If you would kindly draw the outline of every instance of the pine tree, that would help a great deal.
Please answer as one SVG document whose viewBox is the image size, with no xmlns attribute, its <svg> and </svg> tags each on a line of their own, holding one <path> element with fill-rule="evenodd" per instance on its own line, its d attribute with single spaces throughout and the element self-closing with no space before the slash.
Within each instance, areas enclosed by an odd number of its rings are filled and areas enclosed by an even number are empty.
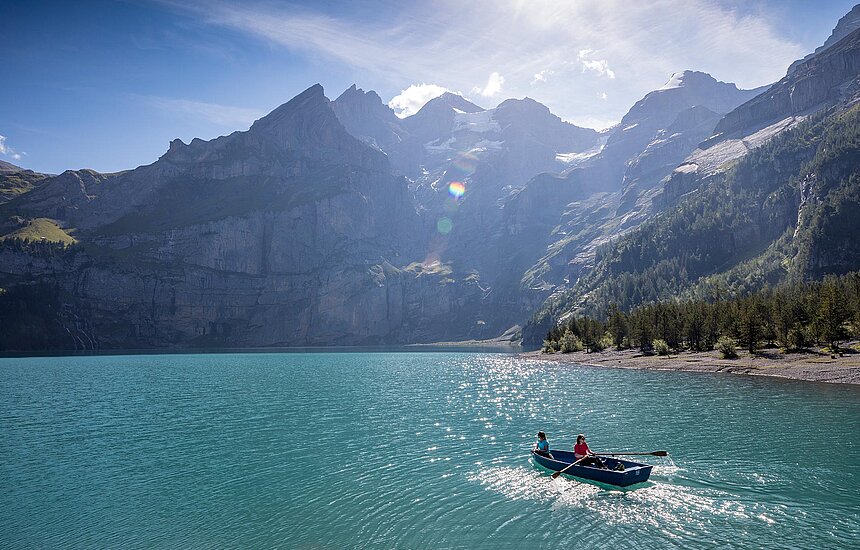
<svg viewBox="0 0 860 550">
<path fill-rule="evenodd" d="M 789 339 L 795 324 L 794 317 L 794 313 L 791 304 L 784 290 L 775 294 L 770 305 L 771 309 L 770 315 L 773 322 L 774 330 L 777 341 L 784 349 L 791 349 L 791 343 Z"/>
<path fill-rule="evenodd" d="M 629 335 L 629 326 L 627 316 L 618 308 L 617 304 L 613 303 L 609 305 L 608 320 L 608 329 L 612 337 L 613 343 L 617 349 L 622 349 L 624 341 Z"/>
<path fill-rule="evenodd" d="M 637 313 L 634 329 L 634 338 L 638 345 L 641 351 L 650 351 L 654 337 L 653 317 L 650 313 L 649 308 L 641 308 Z"/>
<path fill-rule="evenodd" d="M 702 351 L 704 347 L 705 317 L 703 311 L 703 303 L 698 301 L 688 304 L 683 310 L 683 327 L 684 337 L 691 350 L 696 351 Z"/>
<path fill-rule="evenodd" d="M 747 349 L 750 353 L 754 353 L 760 346 L 764 330 L 765 321 L 764 310 L 760 301 L 757 297 L 750 297 L 742 302 L 738 310 L 739 314 L 738 325 L 738 335 L 740 342 L 744 344 Z"/>
<path fill-rule="evenodd" d="M 818 329 L 819 336 L 828 343 L 830 349 L 834 351 L 838 349 L 838 344 L 848 336 L 843 324 L 849 320 L 849 312 L 845 302 L 845 298 L 841 290 L 838 279 L 829 275 L 820 286 L 820 302 L 815 323 Z"/>
</svg>

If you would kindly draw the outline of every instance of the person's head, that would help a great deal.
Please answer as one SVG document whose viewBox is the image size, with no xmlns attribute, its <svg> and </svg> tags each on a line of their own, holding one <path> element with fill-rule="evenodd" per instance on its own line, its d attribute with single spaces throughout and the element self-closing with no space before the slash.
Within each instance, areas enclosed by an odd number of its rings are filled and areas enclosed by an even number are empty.
<svg viewBox="0 0 860 550">
<path fill-rule="evenodd" d="M 585 438 L 584 434 L 579 434 L 576 440 L 577 444 L 580 444 L 585 442 Z"/>
<path fill-rule="evenodd" d="M 540 440 L 544 440 L 546 439 L 546 435 L 543 431 L 539 431 L 537 434 L 538 439 Z"/>
</svg>

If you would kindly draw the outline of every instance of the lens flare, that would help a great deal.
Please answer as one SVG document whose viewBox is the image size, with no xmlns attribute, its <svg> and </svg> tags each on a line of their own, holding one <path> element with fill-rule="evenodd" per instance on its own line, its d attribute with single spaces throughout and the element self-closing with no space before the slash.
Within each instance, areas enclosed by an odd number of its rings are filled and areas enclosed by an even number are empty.
<svg viewBox="0 0 860 550">
<path fill-rule="evenodd" d="M 447 215 L 452 216 L 459 210 L 460 202 L 456 197 L 450 196 L 445 199 L 443 206 L 443 210 Z"/>
<path fill-rule="evenodd" d="M 451 231 L 453 227 L 453 223 L 450 218 L 444 217 L 437 220 L 437 231 L 443 235 L 447 235 Z"/>
<path fill-rule="evenodd" d="M 448 185 L 448 191 L 451 196 L 457 199 L 461 198 L 464 195 L 466 188 L 464 184 L 455 180 Z"/>
<path fill-rule="evenodd" d="M 477 155 L 472 151 L 470 151 L 459 154 L 452 164 L 452 168 L 460 173 L 463 177 L 467 177 L 471 175 L 475 172 L 479 159 Z"/>
</svg>

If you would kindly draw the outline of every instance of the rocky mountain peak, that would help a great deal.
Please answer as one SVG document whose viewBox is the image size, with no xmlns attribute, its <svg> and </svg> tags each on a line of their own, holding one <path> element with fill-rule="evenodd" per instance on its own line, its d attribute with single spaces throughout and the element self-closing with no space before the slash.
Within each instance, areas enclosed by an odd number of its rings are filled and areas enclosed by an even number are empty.
<svg viewBox="0 0 860 550">
<path fill-rule="evenodd" d="M 365 91 L 353 84 L 331 103 L 334 112 L 352 134 L 354 126 L 364 127 L 374 121 L 397 125 L 400 120 L 391 108 L 385 104 L 377 93 L 373 90 Z"/>
<path fill-rule="evenodd" d="M 735 84 L 718 81 L 708 73 L 698 71 L 686 70 L 673 74 L 664 86 L 647 94 L 632 107 L 622 119 L 621 125 L 622 131 L 632 125 L 650 120 L 662 127 L 670 123 L 681 110 L 698 105 L 718 113 L 727 113 L 741 103 L 757 95 L 758 90 L 739 90 Z"/>
<path fill-rule="evenodd" d="M 224 174 L 224 163 L 231 166 L 227 173 L 246 172 L 252 164 L 255 171 L 274 162 L 283 162 L 283 155 L 293 158 L 302 157 L 333 163 L 359 166 L 373 170 L 388 170 L 387 158 L 379 150 L 368 146 L 349 133 L 335 114 L 334 110 L 321 85 L 317 83 L 255 122 L 247 132 L 236 132 L 207 141 L 195 138 L 187 145 L 179 139 L 172 140 L 166 153 L 159 160 L 157 170 L 201 170 L 201 166 L 220 166 L 212 169 Z"/>
<path fill-rule="evenodd" d="M 421 143 L 440 138 L 451 131 L 456 115 L 464 113 L 475 113 L 484 111 L 484 109 L 472 103 L 460 95 L 447 92 L 429 101 L 416 113 L 402 120 L 403 125 L 408 132 Z"/>
<path fill-rule="evenodd" d="M 799 62 L 792 71 L 768 89 L 727 114 L 718 124 L 714 131 L 717 136 L 748 135 L 769 125 L 794 116 L 807 114 L 856 96 L 857 92 L 855 82 L 860 71 L 860 27 L 831 46 Z"/>
<path fill-rule="evenodd" d="M 681 87 L 700 87 L 711 86 L 719 82 L 709 74 L 704 72 L 691 70 L 684 70 L 684 71 L 673 73 L 667 83 L 659 89 L 669 89 Z"/>
<path fill-rule="evenodd" d="M 496 113 L 508 111 L 513 111 L 527 113 L 545 114 L 550 112 L 549 108 L 535 100 L 529 97 L 525 97 L 521 99 L 510 98 L 504 101 L 495 108 Z"/>
<path fill-rule="evenodd" d="M 581 151 L 587 149 L 595 144 L 597 140 L 597 132 L 592 129 L 581 128 L 564 121 L 559 117 L 551 112 L 548 107 L 529 97 L 521 99 L 509 99 L 504 101 L 493 110 L 493 118 L 501 126 L 504 138 L 509 139 L 527 135 L 555 151 L 567 153 L 574 151 Z"/>
<path fill-rule="evenodd" d="M 802 59 L 796 61 L 791 64 L 787 71 L 787 75 L 792 73 L 797 69 L 799 65 L 828 48 L 832 46 L 859 28 L 860 28 L 860 4 L 853 7 L 846 15 L 839 19 L 831 34 L 824 43 Z"/>
<path fill-rule="evenodd" d="M 279 126 L 290 124 L 298 114 L 323 113 L 329 109 L 329 100 L 325 96 L 323 87 L 317 83 L 280 106 L 267 115 L 254 122 L 250 129 L 251 133 L 270 130 Z"/>
<path fill-rule="evenodd" d="M 383 154 L 360 143 L 359 139 L 350 134 L 337 117 L 333 107 L 320 84 L 315 84 L 289 101 L 255 122 L 247 132 L 249 136 L 263 137 L 282 149 L 300 155 L 376 169 L 387 169 L 387 162 Z"/>
<path fill-rule="evenodd" d="M 387 108 L 378 94 L 372 90 L 365 92 L 362 88 L 358 88 L 356 84 L 353 84 L 348 88 L 333 102 L 340 105 L 361 104 L 373 106 L 380 105 Z"/>
<path fill-rule="evenodd" d="M 429 113 L 434 112 L 447 111 L 455 109 L 463 112 L 470 113 L 484 111 L 484 109 L 467 100 L 463 96 L 449 92 L 445 93 L 429 101 L 416 113 L 409 118 L 426 116 Z"/>
<path fill-rule="evenodd" d="M 7 173 L 18 172 L 24 170 L 23 168 L 17 166 L 7 162 L 0 160 L 0 173 Z"/>
<path fill-rule="evenodd" d="M 354 84 L 343 92 L 335 101 L 331 102 L 331 106 L 338 119 L 351 135 L 376 148 L 388 152 L 393 145 L 401 142 L 405 133 L 401 125 L 401 121 L 390 107 L 384 103 L 378 94 L 372 90 L 366 92 Z"/>
</svg>

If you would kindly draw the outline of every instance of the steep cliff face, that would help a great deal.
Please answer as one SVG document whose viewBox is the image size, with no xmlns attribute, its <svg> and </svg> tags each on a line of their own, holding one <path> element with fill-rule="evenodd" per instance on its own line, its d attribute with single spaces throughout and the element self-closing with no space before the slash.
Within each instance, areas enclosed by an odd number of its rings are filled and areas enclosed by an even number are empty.
<svg viewBox="0 0 860 550">
<path fill-rule="evenodd" d="M 732 111 L 717 124 L 716 134 L 708 139 L 665 179 L 655 202 L 664 211 L 613 243 L 608 243 L 587 275 L 546 302 L 524 330 L 524 343 L 538 345 L 549 326 L 575 312 L 603 313 L 611 302 L 623 308 L 679 296 L 712 296 L 725 292 L 742 294 L 795 277 L 801 280 L 848 272 L 860 266 L 860 250 L 857 243 L 860 195 L 858 136 L 860 121 L 856 89 L 860 66 L 856 54 L 860 31 L 854 31 L 836 44 L 811 57 L 767 91 Z"/>
<path fill-rule="evenodd" d="M 795 274 L 805 278 L 819 278 L 827 274 L 842 274 L 857 269 L 860 264 L 860 241 L 857 237 L 860 226 L 860 132 L 860 108 L 855 106 L 831 116 L 826 126 L 817 153 L 797 178 L 799 199 L 794 226 L 793 240 L 797 249 L 792 266 Z"/>
<path fill-rule="evenodd" d="M 841 108 L 852 103 L 860 94 L 858 75 L 860 68 L 860 31 L 858 27 L 860 9 L 859 5 L 842 19 L 827 42 L 802 60 L 795 62 L 785 77 L 764 92 L 725 115 L 716 126 L 712 136 L 702 142 L 671 174 L 663 183 L 663 190 L 655 199 L 661 208 L 669 207 L 713 177 L 731 166 L 752 151 L 799 124 L 809 116 L 833 108 Z"/>
<path fill-rule="evenodd" d="M 739 90 L 735 85 L 720 82 L 705 73 L 686 71 L 672 75 L 665 86 L 647 94 L 630 109 L 599 151 L 578 161 L 575 165 L 560 174 L 542 174 L 530 180 L 524 188 L 513 193 L 505 203 L 505 244 L 500 245 L 511 257 L 530 262 L 521 268 L 520 293 L 531 298 L 527 302 L 541 302 L 553 293 L 563 292 L 594 267 L 596 250 L 600 247 L 632 230 L 655 213 L 654 199 L 660 195 L 663 180 L 694 150 L 699 142 L 709 136 L 721 115 L 757 94 L 757 90 Z M 515 250 L 529 250 L 532 255 L 516 254 Z"/>
<path fill-rule="evenodd" d="M 777 121 L 793 116 L 805 114 L 842 101 L 857 93 L 857 76 L 860 71 L 860 30 L 855 30 L 833 45 L 800 63 L 785 77 L 773 85 L 764 93 L 747 102 L 724 117 L 714 130 L 716 140 L 737 135 L 747 135 Z"/>
<path fill-rule="evenodd" d="M 846 15 L 839 19 L 831 34 L 824 43 L 802 59 L 792 63 L 787 70 L 787 74 L 793 73 L 801 64 L 830 47 L 837 43 L 860 27 L 860 5 L 855 5 Z"/>
<path fill-rule="evenodd" d="M 353 134 L 376 144 L 384 151 L 395 169 L 409 177 L 416 202 L 424 220 L 425 234 L 430 236 L 426 258 L 451 267 L 456 278 L 480 279 L 486 298 L 480 305 L 481 326 L 498 334 L 519 320 L 533 304 L 522 304 L 517 296 L 519 275 L 512 270 L 508 256 L 494 248 L 502 232 L 502 204 L 507 195 L 541 172 L 563 170 L 568 157 L 581 154 L 597 144 L 598 133 L 564 122 L 543 105 L 529 98 L 506 100 L 494 109 L 483 109 L 456 94 L 445 94 L 430 101 L 416 114 L 398 122 L 391 119 L 393 114 L 375 94 L 351 88 L 334 102 L 335 112 Z M 392 127 L 397 139 L 390 138 Z"/>
<path fill-rule="evenodd" d="M 566 124 L 533 100 L 508 101 L 498 110 L 485 111 L 454 94 L 437 98 L 408 121 L 397 120 L 375 93 L 351 88 L 331 103 L 317 84 L 253 124 L 249 130 L 210 140 L 172 141 L 166 154 L 150 165 L 111 175 L 81 169 L 48 178 L 0 207 L 0 237 L 7 235 L 0 284 L 12 288 L 34 279 L 54 285 L 71 315 L 55 320 L 69 330 L 68 319 L 87 318 L 86 340 L 103 347 L 215 345 L 240 346 L 386 343 L 491 337 L 524 315 L 522 307 L 497 316 L 500 291 L 490 262 L 496 255 L 482 244 L 496 230 L 497 202 L 513 184 L 561 163 L 555 156 L 590 146 L 595 132 Z M 13 239 L 37 218 L 76 243 L 48 262 Z M 446 186 L 453 181 L 465 182 L 467 197 L 452 198 Z M 410 170 L 420 176 L 410 181 L 396 174 Z"/>
<path fill-rule="evenodd" d="M 0 205 L 21 195 L 31 191 L 42 183 L 48 176 L 43 174 L 24 169 L 11 164 L 0 161 Z"/>
<path fill-rule="evenodd" d="M 538 343 L 557 316 L 616 300 L 624 306 L 700 290 L 713 283 L 741 288 L 778 279 L 788 270 L 801 278 L 842 271 L 858 266 L 856 125 L 860 34 L 852 18 L 841 21 L 826 47 L 798 63 L 771 90 L 740 90 L 700 72 L 683 71 L 636 103 L 617 127 L 601 133 L 567 124 L 531 98 L 509 100 L 486 110 L 453 93 L 436 98 L 410 118 L 398 119 L 376 93 L 353 86 L 331 102 L 317 84 L 242 131 L 208 141 L 174 142 L 156 163 L 112 175 L 79 169 L 51 177 L 0 164 L 0 285 L 17 304 L 34 300 L 20 315 L 49 316 L 36 324 L 63 341 L 59 347 L 259 346 L 403 343 L 493 337 L 541 309 L 524 334 L 528 343 Z"/>
<path fill-rule="evenodd" d="M 391 174 L 386 154 L 352 137 L 340 123 L 322 89 L 316 85 L 258 121 L 248 130 L 210 141 L 194 140 L 187 145 L 175 140 L 165 154 L 153 164 L 120 174 L 104 175 L 88 171 L 67 172 L 3 206 L 3 214 L 51 216 L 61 227 L 74 228 L 81 244 L 73 247 L 60 263 L 35 260 L 27 250 L 7 246 L 2 272 L 7 283 L 34 277 L 59 283 L 69 307 L 86 308 L 97 342 L 104 347 L 183 345 L 288 345 L 384 343 L 455 337 L 454 330 L 467 335 L 481 327 L 466 301 L 483 295 L 479 283 L 432 268 L 406 268 L 426 256 L 427 244 L 405 179 Z"/>
<path fill-rule="evenodd" d="M 391 108 L 384 104 L 378 94 L 372 90 L 367 92 L 353 85 L 332 102 L 332 107 L 339 120 L 350 134 L 362 140 L 383 151 L 389 151 L 405 139 L 408 135 L 400 120 Z"/>
<path fill-rule="evenodd" d="M 740 90 L 733 84 L 719 82 L 708 74 L 694 71 L 685 71 L 673 75 L 664 87 L 649 93 L 635 104 L 622 119 L 618 127 L 611 132 L 605 145 L 600 152 L 556 177 L 541 176 L 533 180 L 511 201 L 507 208 L 520 211 L 513 215 L 521 225 L 530 212 L 537 212 L 532 207 L 540 197 L 554 196 L 551 212 L 541 212 L 546 217 L 556 220 L 568 203 L 583 199 L 596 192 L 614 192 L 643 179 L 647 175 L 647 185 L 640 184 L 640 188 L 654 186 L 693 149 L 697 139 L 711 131 L 708 127 L 715 117 L 706 113 L 724 114 L 754 95 L 757 90 Z"/>
</svg>

